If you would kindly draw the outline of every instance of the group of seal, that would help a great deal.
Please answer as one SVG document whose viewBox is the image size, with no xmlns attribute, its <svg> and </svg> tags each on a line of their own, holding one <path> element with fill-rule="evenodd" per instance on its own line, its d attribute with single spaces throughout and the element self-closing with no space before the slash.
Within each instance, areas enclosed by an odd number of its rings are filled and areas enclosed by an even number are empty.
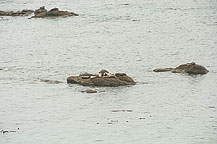
<svg viewBox="0 0 217 144">
<path fill-rule="evenodd" d="M 107 71 L 108 70 L 103 69 L 96 74 L 90 74 L 86 72 L 86 73 L 78 75 L 82 77 L 81 78 L 85 79 L 89 79 L 90 77 L 90 79 L 99 78 L 114 78 L 118 76 L 126 76 L 126 74 L 124 73 L 114 73 L 114 74 Z"/>
<path fill-rule="evenodd" d="M 85 86 L 94 86 L 109 87 L 113 87 L 129 85 L 135 85 L 136 83 L 135 81 L 124 73 L 111 73 L 106 70 L 102 70 L 95 74 L 91 74 L 86 72 L 86 73 L 81 74 L 78 76 L 71 76 L 67 78 L 67 83 L 72 84 L 79 84 Z"/>
</svg>

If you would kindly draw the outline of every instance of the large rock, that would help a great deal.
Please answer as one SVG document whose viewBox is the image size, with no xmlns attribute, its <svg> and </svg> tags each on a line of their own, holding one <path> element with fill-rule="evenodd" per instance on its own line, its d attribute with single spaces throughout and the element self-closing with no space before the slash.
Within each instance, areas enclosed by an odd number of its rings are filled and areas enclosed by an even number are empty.
<svg viewBox="0 0 217 144">
<path fill-rule="evenodd" d="M 204 67 L 193 62 L 185 64 L 183 64 L 175 68 L 161 68 L 155 69 L 152 71 L 157 72 L 161 72 L 170 71 L 174 73 L 182 73 L 197 74 L 207 74 L 209 71 Z"/>
<path fill-rule="evenodd" d="M 192 65 L 188 67 L 185 69 L 186 74 L 187 73 L 192 74 L 207 74 L 209 71 L 204 67 L 200 65 Z"/>
<path fill-rule="evenodd" d="M 113 87 L 129 85 L 134 85 L 137 83 L 134 80 L 125 74 L 123 74 L 119 73 L 108 76 L 103 76 L 99 77 L 97 73 L 97 75 L 89 74 L 86 73 L 85 75 L 82 74 L 78 76 L 71 76 L 67 78 L 67 83 L 74 84 L 79 84 L 85 86 L 92 86 L 109 87 Z M 100 73 L 99 74 L 100 76 Z"/>
<path fill-rule="evenodd" d="M 54 17 L 58 17 L 73 16 L 78 16 L 78 14 L 72 12 L 64 11 L 59 11 L 59 10 L 58 8 L 54 8 L 49 11 L 46 10 L 44 6 L 40 7 L 39 9 L 35 10 L 34 15 L 34 16 L 30 18 L 41 18 Z"/>
<path fill-rule="evenodd" d="M 27 16 L 33 13 L 34 11 L 33 10 L 29 10 L 25 9 L 25 10 L 13 12 L 14 11 L 0 11 L 0 16 Z"/>
</svg>

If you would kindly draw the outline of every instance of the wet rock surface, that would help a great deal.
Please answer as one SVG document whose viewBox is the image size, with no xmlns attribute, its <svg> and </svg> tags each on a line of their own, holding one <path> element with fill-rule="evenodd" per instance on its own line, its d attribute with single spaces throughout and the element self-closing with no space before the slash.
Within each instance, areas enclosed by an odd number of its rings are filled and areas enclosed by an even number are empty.
<svg viewBox="0 0 217 144">
<path fill-rule="evenodd" d="M 74 84 L 79 84 L 85 86 L 92 86 L 109 87 L 113 87 L 129 85 L 135 85 L 136 83 L 135 81 L 124 73 L 117 73 L 113 74 L 106 72 L 101 71 L 97 74 L 91 74 L 87 73 L 81 74 L 78 76 L 71 76 L 67 78 L 67 83 Z"/>
<path fill-rule="evenodd" d="M 157 72 L 162 72 L 171 71 L 173 73 L 181 73 L 196 74 L 194 75 L 199 74 L 207 74 L 209 71 L 203 66 L 197 64 L 193 62 L 190 62 L 192 63 L 183 64 L 175 68 L 161 68 L 155 69 L 152 71 Z"/>
<path fill-rule="evenodd" d="M 0 11 L 0 16 L 27 16 L 33 13 L 34 11 L 35 10 L 31 10 L 25 9 L 26 10 L 19 11 L 13 12 L 15 11 Z"/>
<path fill-rule="evenodd" d="M 43 18 L 54 17 L 58 17 L 73 16 L 78 16 L 78 14 L 71 12 L 65 11 L 61 11 L 57 8 L 54 8 L 48 11 L 43 5 L 42 7 L 41 7 L 38 9 L 34 11 L 34 16 L 30 17 L 33 18 Z"/>
</svg>

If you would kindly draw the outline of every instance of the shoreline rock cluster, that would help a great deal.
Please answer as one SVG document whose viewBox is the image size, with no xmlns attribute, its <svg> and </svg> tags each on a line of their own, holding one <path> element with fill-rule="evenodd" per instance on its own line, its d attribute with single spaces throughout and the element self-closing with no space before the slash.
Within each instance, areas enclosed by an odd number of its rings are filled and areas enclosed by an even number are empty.
<svg viewBox="0 0 217 144">
<path fill-rule="evenodd" d="M 97 74 L 91 74 L 87 73 L 81 74 L 78 76 L 71 76 L 67 78 L 67 83 L 72 84 L 79 84 L 85 86 L 91 86 L 108 87 L 115 87 L 129 85 L 135 85 L 136 83 L 135 81 L 124 73 L 113 73 L 115 74 L 110 73 L 106 70 L 102 70 Z"/>
<path fill-rule="evenodd" d="M 78 16 L 78 14 L 72 12 L 64 11 L 60 11 L 58 8 L 54 8 L 48 11 L 43 5 L 42 7 L 41 7 L 38 9 L 34 11 L 34 16 L 30 17 L 33 18 L 38 18 L 53 17 L 57 17 L 72 16 Z"/>
<path fill-rule="evenodd" d="M 183 64 L 175 68 L 161 68 L 155 69 L 152 71 L 157 72 L 164 72 L 171 71 L 173 73 L 186 73 L 195 75 L 200 74 L 207 74 L 209 71 L 203 66 L 199 65 L 194 62 L 190 62 L 192 63 Z"/>
<path fill-rule="evenodd" d="M 25 9 L 21 11 L 15 11 L 17 12 L 11 11 L 0 11 L 0 16 L 28 16 L 32 14 L 33 12 L 34 14 L 35 15 L 30 18 L 46 18 L 53 17 L 51 18 L 57 17 L 61 17 L 74 16 L 78 16 L 78 14 L 71 12 L 65 11 L 61 11 L 57 8 L 54 8 L 48 11 L 49 10 L 45 9 L 45 6 L 43 6 L 38 9 L 34 11 L 35 10 L 31 10 Z"/>
</svg>

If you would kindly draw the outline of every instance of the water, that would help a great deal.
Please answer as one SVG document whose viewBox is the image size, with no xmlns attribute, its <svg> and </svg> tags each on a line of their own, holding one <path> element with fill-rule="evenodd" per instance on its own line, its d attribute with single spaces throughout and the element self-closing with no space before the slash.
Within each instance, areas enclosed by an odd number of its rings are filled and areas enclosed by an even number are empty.
<svg viewBox="0 0 217 144">
<path fill-rule="evenodd" d="M 108 1 L 96 0 L 89 1 L 81 0 L 69 1 L 51 0 L 45 1 L 39 0 L 0 0 L 0 10 L 9 10 L 36 9 L 45 4 L 47 10 L 57 6 L 60 10 L 69 10 L 81 15 L 77 17 L 50 19 L 28 19 L 28 17 L 0 17 L 0 69 L 0 117 L 0 130 L 14 130 L 18 132 L 0 134 L 0 144 L 61 144 L 88 144 L 92 143 L 109 144 L 113 143 L 122 144 L 139 144 L 143 143 L 166 144 L 217 144 L 217 96 L 216 92 L 217 82 L 217 0 L 164 0 L 160 1 L 154 0 L 112 0 Z M 81 91 L 89 88 L 84 86 L 66 84 L 66 78 L 71 75 L 77 75 L 83 72 L 95 73 L 105 68 L 111 72 L 125 72 L 137 82 L 136 86 L 112 88 L 95 88 L 103 92 L 92 94 L 81 93 Z M 206 67 L 210 72 L 206 75 L 191 76 L 183 74 L 163 73 L 155 73 L 151 70 L 160 67 L 173 67 L 193 61 Z M 49 84 L 40 82 L 40 79 L 58 80 L 64 82 L 60 84 Z"/>
</svg>

